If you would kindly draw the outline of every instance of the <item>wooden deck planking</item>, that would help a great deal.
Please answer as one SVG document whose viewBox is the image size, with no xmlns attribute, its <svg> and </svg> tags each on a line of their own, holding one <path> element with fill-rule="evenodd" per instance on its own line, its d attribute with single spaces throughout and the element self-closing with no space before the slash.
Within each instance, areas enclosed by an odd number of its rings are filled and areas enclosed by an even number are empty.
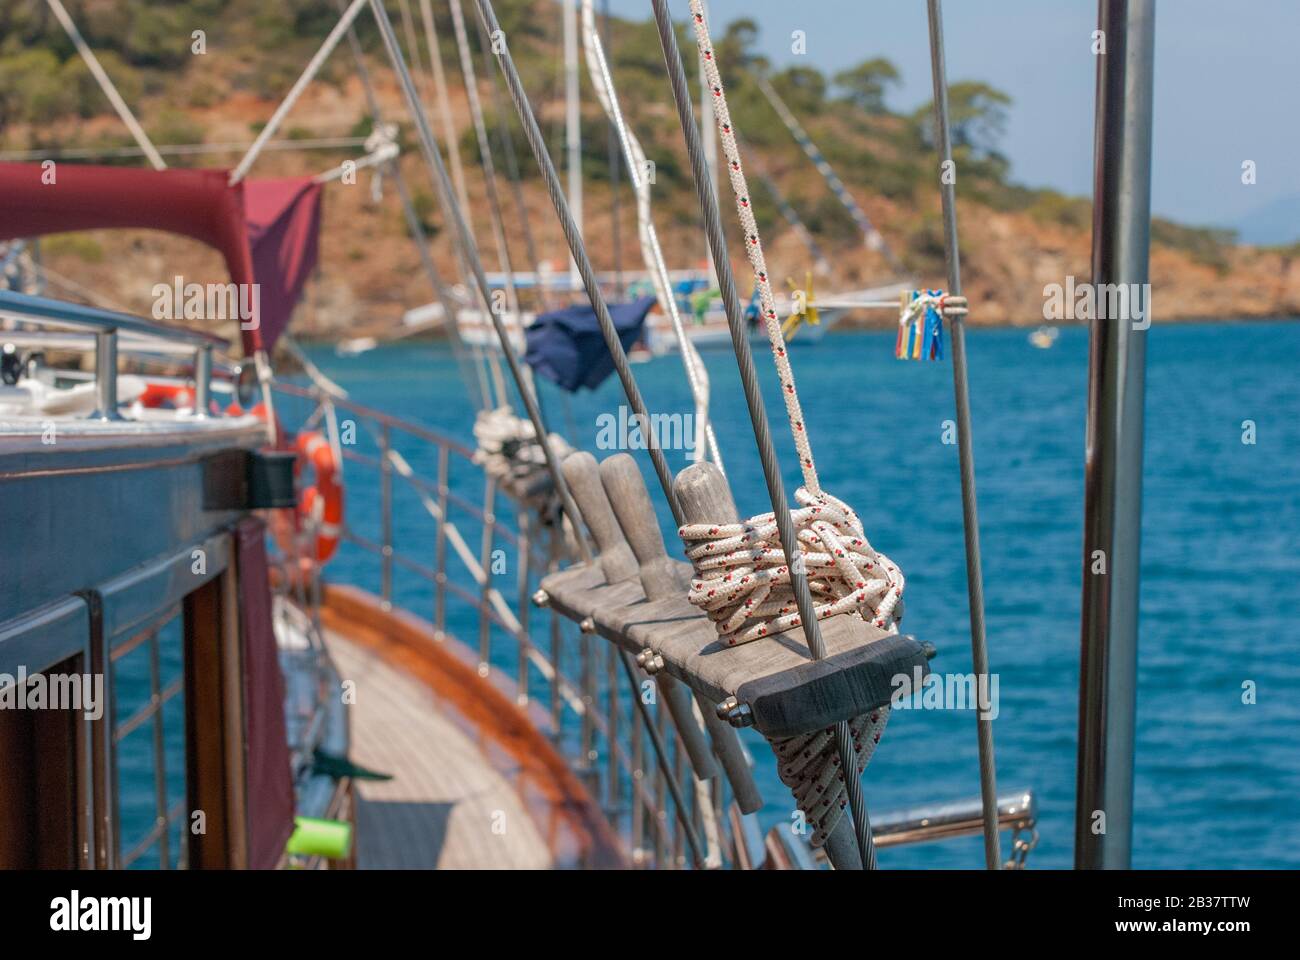
<svg viewBox="0 0 1300 960">
<path fill-rule="evenodd" d="M 343 680 L 355 683 L 356 702 L 351 706 L 352 759 L 364 767 L 394 775 L 393 781 L 356 781 L 356 842 L 359 868 L 536 869 L 554 866 L 551 851 L 532 821 L 516 791 L 458 725 L 440 712 L 436 696 L 425 686 L 387 663 L 374 653 L 328 630 L 325 639 Z"/>
</svg>

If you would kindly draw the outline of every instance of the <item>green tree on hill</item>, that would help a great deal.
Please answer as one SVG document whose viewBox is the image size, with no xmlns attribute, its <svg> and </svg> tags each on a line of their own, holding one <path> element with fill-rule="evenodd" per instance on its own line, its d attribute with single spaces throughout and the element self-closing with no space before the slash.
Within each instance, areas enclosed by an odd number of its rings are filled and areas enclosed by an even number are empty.
<svg viewBox="0 0 1300 960">
<path fill-rule="evenodd" d="M 857 109 L 870 115 L 881 115 L 889 112 L 883 102 L 887 87 L 899 83 L 900 75 L 894 64 L 887 59 L 878 57 L 861 63 L 850 69 L 836 73 L 833 78 L 834 86 L 843 91 L 841 99 Z"/>
</svg>

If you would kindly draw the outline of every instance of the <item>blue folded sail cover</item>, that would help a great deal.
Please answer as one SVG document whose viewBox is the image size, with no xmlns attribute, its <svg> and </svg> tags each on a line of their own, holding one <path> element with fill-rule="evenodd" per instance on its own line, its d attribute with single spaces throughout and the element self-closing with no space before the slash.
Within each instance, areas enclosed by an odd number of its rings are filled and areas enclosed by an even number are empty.
<svg viewBox="0 0 1300 960">
<path fill-rule="evenodd" d="M 582 387 L 594 389 L 614 371 L 613 359 L 604 340 L 594 309 L 588 303 L 542 314 L 527 328 L 525 361 L 533 370 L 571 393 Z M 609 305 L 609 312 L 625 351 L 641 337 L 647 315 L 655 300 L 651 295 L 626 303 Z"/>
</svg>

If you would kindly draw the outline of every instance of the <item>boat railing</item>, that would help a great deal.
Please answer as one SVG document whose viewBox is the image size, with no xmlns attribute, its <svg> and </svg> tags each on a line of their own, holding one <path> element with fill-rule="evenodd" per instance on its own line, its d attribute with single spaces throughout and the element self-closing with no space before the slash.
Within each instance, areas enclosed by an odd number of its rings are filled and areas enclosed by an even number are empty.
<svg viewBox="0 0 1300 960">
<path fill-rule="evenodd" d="M 691 860 L 673 794 L 681 796 L 695 837 L 707 851 L 702 864 L 771 869 L 809 869 L 826 859 L 784 822 L 761 832 L 755 814 L 741 815 L 724 776 L 705 791 L 692 775 L 688 750 L 667 710 L 653 710 L 654 737 L 642 724 L 621 677 L 616 647 L 580 630 L 552 608 L 535 610 L 534 593 L 542 578 L 573 560 L 566 533 L 508 498 L 476 461 L 474 450 L 454 437 L 312 386 L 276 381 L 277 411 L 302 430 L 323 430 L 348 469 L 348 503 L 341 540 L 353 549 L 347 572 L 331 566 L 325 579 L 347 578 L 356 587 L 367 577 L 382 605 L 411 613 L 428 609 L 434 637 L 463 642 L 476 655 L 479 675 L 508 688 L 523 709 L 536 709 L 560 752 L 587 784 L 622 837 L 634 864 L 661 868 L 687 866 Z M 978 835 L 982 829 L 982 803 L 978 798 L 925 804 L 872 817 L 877 846 L 883 848 Z M 1036 799 L 1030 789 L 1003 793 L 998 799 L 998 828 L 1011 832 L 1013 853 L 1006 867 L 1019 867 L 1036 843 Z M 308 563 L 312 576 L 299 598 L 311 609 L 321 596 L 320 566 Z M 662 742 L 674 780 L 687 789 L 674 790 L 653 756 L 654 739 Z M 514 552 L 515 568 L 501 567 L 504 547 Z M 646 680 L 638 695 L 654 685 Z"/>
<path fill-rule="evenodd" d="M 556 612 L 534 610 L 532 598 L 541 578 L 571 558 L 569 533 L 510 500 L 475 460 L 474 450 L 453 437 L 311 386 L 276 381 L 276 409 L 286 425 L 326 434 L 346 472 L 347 504 L 341 537 L 346 573 L 335 559 L 323 573 L 326 582 L 347 578 L 352 586 L 368 585 L 384 607 L 425 615 L 437 639 L 465 643 L 477 658 L 479 675 L 509 689 L 520 707 L 537 711 L 536 715 L 622 837 L 633 864 L 663 868 L 687 865 L 691 857 L 672 793 L 652 754 L 655 739 L 663 744 L 677 782 L 689 782 L 686 750 L 662 710 L 653 711 L 654 732 L 642 727 L 614 648 L 579 630 Z M 721 789 L 680 792 L 696 836 L 707 839 L 707 865 L 735 860 L 734 839 L 726 824 L 726 799 Z M 311 573 L 298 598 L 312 608 L 322 596 L 321 569 L 304 549 L 296 561 Z M 654 696 L 649 680 L 636 695 Z M 303 544 L 315 535 L 305 527 Z"/>
<path fill-rule="evenodd" d="M 117 373 L 119 352 L 188 356 L 193 364 L 196 416 L 208 414 L 216 353 L 230 346 L 225 338 L 209 333 L 154 322 L 124 313 L 0 289 L 0 319 L 37 327 L 36 331 L 4 331 L 3 340 L 16 344 L 52 348 L 93 350 L 96 405 L 92 419 L 118 419 Z M 238 366 L 226 365 L 233 380 L 238 378 Z"/>
</svg>

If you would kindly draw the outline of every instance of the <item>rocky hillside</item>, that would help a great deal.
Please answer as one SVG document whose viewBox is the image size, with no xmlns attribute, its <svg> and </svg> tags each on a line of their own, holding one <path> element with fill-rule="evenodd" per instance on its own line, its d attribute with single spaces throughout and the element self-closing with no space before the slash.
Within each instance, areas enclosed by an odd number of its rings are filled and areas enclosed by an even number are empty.
<svg viewBox="0 0 1300 960">
<path fill-rule="evenodd" d="M 67 6 L 157 144 L 207 144 L 212 153 L 167 154 L 171 163 L 230 167 L 242 151 L 216 145 L 249 143 L 328 29 L 337 10 L 334 0 L 196 0 L 160 5 L 139 0 L 67 0 Z M 1088 276 L 1090 201 L 1016 186 L 998 149 L 1001 126 L 1014 105 L 998 91 L 972 81 L 952 88 L 963 269 L 974 324 L 1041 324 L 1045 287 Z M 934 158 L 925 111 L 902 116 L 887 107 L 894 65 L 876 58 L 832 77 L 804 67 L 771 73 L 772 79 L 907 269 L 931 285 L 943 285 L 943 251 Z M 817 278 L 818 293 L 882 283 L 895 273 L 881 253 L 866 249 L 860 234 L 762 98 L 750 73 L 768 66 L 752 53 L 757 27 L 740 20 L 718 42 L 735 121 L 744 135 L 754 198 L 774 278 L 802 280 L 812 258 L 757 176 L 761 169 L 795 208 L 833 264 L 832 276 Z M 106 156 L 96 162 L 141 164 L 140 158 L 113 155 L 133 144 L 41 0 L 10 0 L 0 11 L 0 149 L 5 159 L 70 151 Z M 369 171 L 353 185 L 335 183 L 326 191 L 320 271 L 294 324 L 303 336 L 331 336 L 390 325 L 406 308 L 431 300 L 391 182 L 376 197 Z M 1300 250 L 1238 246 L 1229 234 L 1160 221 L 1153 225 L 1152 300 L 1156 320 L 1291 316 L 1300 313 Z M 656 165 L 655 216 L 671 266 L 698 266 L 704 259 L 704 240 L 656 36 L 650 23 L 611 23 L 612 68 L 631 123 Z M 180 274 L 189 279 L 224 279 L 217 255 L 189 241 L 140 230 L 47 238 L 40 253 L 51 274 L 133 310 L 148 311 L 152 285 Z M 624 173 L 614 208 L 607 124 L 586 83 L 584 65 L 585 232 L 598 269 L 640 269 L 634 206 Z M 502 24 L 560 164 L 563 129 L 558 7 L 549 0 L 498 0 Z M 288 143 L 365 135 L 370 129 L 364 94 L 345 43 L 294 109 L 279 136 Z M 521 220 L 526 212 L 540 258 L 561 270 L 568 257 L 531 157 L 519 153 L 523 212 L 513 203 L 501 138 L 492 137 L 515 269 L 527 269 Z M 497 267 L 485 189 L 446 5 L 438 2 L 436 22 L 479 243 L 489 270 Z M 455 276 L 455 257 L 408 123 L 401 124 L 402 166 L 446 277 Z M 299 175 L 325 170 L 362 151 L 351 149 L 276 149 L 261 156 L 253 176 Z M 372 26 L 362 18 L 358 30 L 384 115 L 403 121 L 402 103 Z M 512 112 L 475 53 L 489 130 L 499 131 L 493 104 L 503 104 L 517 148 L 524 143 Z M 389 3 L 400 32 L 404 5 L 414 13 L 413 31 L 422 36 L 418 3 Z M 427 53 L 421 48 L 419 77 L 427 86 Z M 737 261 L 738 276 L 747 283 L 748 265 Z"/>
</svg>

